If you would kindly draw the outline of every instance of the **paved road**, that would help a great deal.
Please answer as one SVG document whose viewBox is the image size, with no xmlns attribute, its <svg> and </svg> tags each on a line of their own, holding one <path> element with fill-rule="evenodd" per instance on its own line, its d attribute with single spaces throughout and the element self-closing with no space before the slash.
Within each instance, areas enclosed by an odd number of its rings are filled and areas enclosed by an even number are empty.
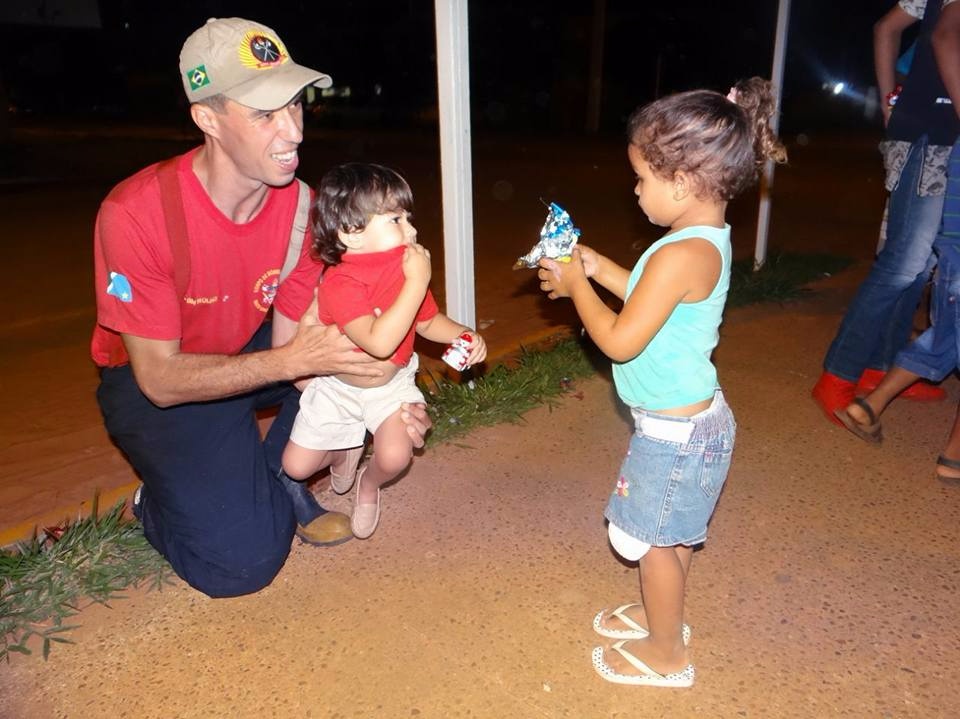
<svg viewBox="0 0 960 719">
<path fill-rule="evenodd" d="M 839 277 L 821 284 L 817 294 L 795 302 L 734 310 L 727 316 L 717 357 L 721 380 L 739 423 L 734 463 L 703 552 L 696 552 L 688 586 L 685 620 L 694 628 L 690 655 L 697 668 L 697 685 L 687 692 L 612 686 L 593 675 L 589 650 L 601 642 L 589 626 L 597 610 L 637 599 L 637 570 L 618 561 L 608 549 L 602 516 L 630 430 L 604 374 L 579 383 L 577 394 L 529 413 L 522 424 L 484 428 L 416 459 L 408 475 L 384 491 L 382 524 L 372 538 L 322 550 L 297 543 L 275 583 L 257 595 L 212 601 L 178 581 L 161 592 L 127 591 L 125 599 L 86 608 L 72 620 L 74 645 L 55 645 L 49 661 L 16 655 L 0 674 L 1 716 L 21 719 L 143 717 L 367 717 L 445 719 L 669 717 L 750 718 L 873 717 L 895 719 L 954 718 L 960 697 L 954 666 L 959 637 L 956 614 L 960 492 L 933 479 L 933 460 L 950 423 L 960 388 L 954 378 L 945 383 L 953 401 L 932 405 L 897 403 L 884 415 L 885 444 L 870 446 L 824 420 L 806 395 L 820 368 L 816 350 L 828 341 L 851 283 Z M 347 511 L 351 499 L 326 492 L 323 502 Z"/>
</svg>

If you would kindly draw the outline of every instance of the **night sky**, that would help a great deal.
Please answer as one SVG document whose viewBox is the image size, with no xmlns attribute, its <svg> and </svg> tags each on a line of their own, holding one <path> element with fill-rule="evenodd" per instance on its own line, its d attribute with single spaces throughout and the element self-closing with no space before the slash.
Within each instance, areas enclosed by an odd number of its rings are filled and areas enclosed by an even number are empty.
<svg viewBox="0 0 960 719">
<path fill-rule="evenodd" d="M 135 0 L 59 0 L 74 11 L 58 14 L 55 1 L 5 0 L 0 16 L 7 52 L 0 57 L 0 73 L 9 99 L 22 116 L 75 115 L 163 120 L 181 116 L 185 109 L 177 73 L 177 58 L 183 39 L 209 16 L 241 15 L 274 27 L 297 61 L 332 74 L 338 87 L 351 87 L 351 100 L 337 99 L 333 103 L 371 111 L 365 115 L 390 124 L 435 117 L 436 78 L 433 0 L 246 1 L 142 2 Z M 777 9 L 777 0 L 740 0 L 734 2 L 606 0 L 601 127 L 614 132 L 632 108 L 659 94 L 698 86 L 725 89 L 738 77 L 770 74 Z M 470 0 L 471 92 L 476 130 L 583 130 L 594 0 Z M 824 94 L 819 87 L 828 80 L 842 80 L 862 90 L 872 82 L 872 23 L 892 6 L 892 2 L 793 0 L 784 92 L 785 115 L 856 125 L 863 109 Z M 61 27 L 49 21 L 52 15 L 74 27 Z"/>
</svg>

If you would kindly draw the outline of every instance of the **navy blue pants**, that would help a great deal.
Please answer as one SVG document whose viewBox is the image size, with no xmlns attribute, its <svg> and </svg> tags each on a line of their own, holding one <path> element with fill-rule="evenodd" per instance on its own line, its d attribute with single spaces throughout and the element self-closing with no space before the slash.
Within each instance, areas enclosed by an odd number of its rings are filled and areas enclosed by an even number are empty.
<svg viewBox="0 0 960 719">
<path fill-rule="evenodd" d="M 108 433 L 124 453 L 144 483 L 139 511 L 147 540 L 167 559 L 178 575 L 195 588 L 214 598 L 252 593 L 269 584 L 285 562 L 296 526 L 293 501 L 278 477 L 281 455 L 298 409 L 299 392 L 289 384 L 272 385 L 251 393 L 221 400 L 158 408 L 141 393 L 129 366 L 102 369 L 97 397 Z M 280 405 L 280 409 L 265 439 L 261 441 L 254 411 Z M 244 351 L 269 348 L 270 324 L 263 326 Z"/>
</svg>

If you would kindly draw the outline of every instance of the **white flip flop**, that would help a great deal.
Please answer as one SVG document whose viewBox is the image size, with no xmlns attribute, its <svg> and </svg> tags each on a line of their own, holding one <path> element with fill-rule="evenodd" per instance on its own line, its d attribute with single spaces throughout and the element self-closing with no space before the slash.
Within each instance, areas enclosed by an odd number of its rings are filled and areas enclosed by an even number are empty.
<svg viewBox="0 0 960 719">
<path fill-rule="evenodd" d="M 592 663 L 595 670 L 604 680 L 618 684 L 642 686 L 653 686 L 673 688 L 684 688 L 692 686 L 695 680 L 695 670 L 693 665 L 689 664 L 683 669 L 677 672 L 662 674 L 655 671 L 623 647 L 627 640 L 620 640 L 611 645 L 610 649 L 617 652 L 641 673 L 628 675 L 615 672 L 603 659 L 603 647 L 595 647 L 592 653 Z"/>
<path fill-rule="evenodd" d="M 642 606 L 638 603 L 627 603 L 612 611 L 609 615 L 617 618 L 630 629 L 610 629 L 602 626 L 601 622 L 604 614 L 603 609 L 593 619 L 593 628 L 596 633 L 602 636 L 615 639 L 642 639 L 649 636 L 648 630 L 631 619 L 625 612 L 633 607 Z M 684 646 L 690 645 L 691 631 L 688 624 L 682 624 L 682 635 Z"/>
</svg>

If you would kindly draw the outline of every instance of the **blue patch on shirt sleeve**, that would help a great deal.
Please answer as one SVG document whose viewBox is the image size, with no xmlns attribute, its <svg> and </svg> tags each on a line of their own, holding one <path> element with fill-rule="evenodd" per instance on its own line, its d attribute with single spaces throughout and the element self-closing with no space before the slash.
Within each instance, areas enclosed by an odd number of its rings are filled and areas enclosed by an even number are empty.
<svg viewBox="0 0 960 719">
<path fill-rule="evenodd" d="M 110 276 L 111 280 L 106 290 L 106 294 L 114 296 L 124 302 L 132 302 L 133 298 L 132 288 L 128 280 L 124 275 L 114 272 L 110 272 Z"/>
</svg>

